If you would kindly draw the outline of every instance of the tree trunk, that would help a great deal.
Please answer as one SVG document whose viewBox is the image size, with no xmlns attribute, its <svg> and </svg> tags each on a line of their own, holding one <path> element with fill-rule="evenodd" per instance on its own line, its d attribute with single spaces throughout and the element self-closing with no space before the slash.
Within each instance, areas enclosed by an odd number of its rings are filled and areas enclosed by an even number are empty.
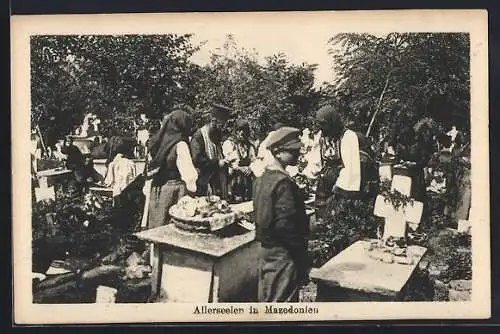
<svg viewBox="0 0 500 334">
<path fill-rule="evenodd" d="M 387 75 L 384 87 L 378 100 L 378 101 L 374 114 L 373 114 L 367 130 L 366 135 L 368 137 L 370 133 L 376 117 L 380 109 L 381 103 L 386 91 L 388 87 L 388 82 L 389 84 L 390 77 L 394 69 L 392 69 Z"/>
</svg>

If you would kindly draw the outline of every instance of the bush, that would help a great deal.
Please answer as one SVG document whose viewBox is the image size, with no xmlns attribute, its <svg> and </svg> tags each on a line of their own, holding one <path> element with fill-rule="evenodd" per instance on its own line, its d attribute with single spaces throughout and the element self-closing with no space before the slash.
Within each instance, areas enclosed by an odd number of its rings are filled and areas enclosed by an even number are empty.
<svg viewBox="0 0 500 334">
<path fill-rule="evenodd" d="M 331 210 L 335 211 L 333 215 L 327 213 L 325 220 L 319 222 L 317 227 L 311 232 L 311 240 L 309 243 L 309 249 L 312 260 L 313 267 L 319 267 L 353 243 L 364 238 L 374 238 L 377 234 L 377 229 L 381 220 L 373 215 L 373 211 L 374 199 L 356 200 L 330 199 L 327 207 L 327 211 Z"/>
<path fill-rule="evenodd" d="M 87 210 L 77 198 L 61 195 L 57 201 L 46 201 L 36 203 L 32 209 L 32 239 L 33 269 L 37 271 L 45 271 L 52 260 L 69 257 L 88 258 L 96 256 L 96 254 L 108 251 L 119 242 L 120 233 L 115 224 L 115 213 L 110 205 L 106 205 L 95 214 Z"/>
</svg>

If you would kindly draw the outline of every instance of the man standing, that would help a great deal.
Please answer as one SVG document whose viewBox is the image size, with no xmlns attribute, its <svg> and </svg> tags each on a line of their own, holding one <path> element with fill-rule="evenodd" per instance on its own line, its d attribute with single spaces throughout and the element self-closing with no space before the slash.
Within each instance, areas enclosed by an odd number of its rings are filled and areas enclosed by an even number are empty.
<svg viewBox="0 0 500 334">
<path fill-rule="evenodd" d="M 227 178 L 229 161 L 224 158 L 222 148 L 222 137 L 224 126 L 230 116 L 231 109 L 225 105 L 213 104 L 209 122 L 195 132 L 191 140 L 190 145 L 191 153 L 194 165 L 198 169 L 197 191 L 196 196 L 205 196 L 209 194 L 220 196 L 223 200 L 228 198 L 228 189 Z"/>
<path fill-rule="evenodd" d="M 309 263 L 307 253 L 307 236 L 309 232 L 309 224 L 305 209 L 304 198 L 297 185 L 285 170 L 286 166 L 296 164 L 299 158 L 301 145 L 298 128 L 284 127 L 268 135 L 266 147 L 270 151 L 274 161 L 270 162 L 261 176 L 257 178 L 254 184 L 254 210 L 256 226 L 256 240 L 260 242 L 261 246 L 259 257 L 258 275 L 259 279 L 258 296 L 259 302 L 298 302 L 299 288 L 307 274 Z"/>
</svg>

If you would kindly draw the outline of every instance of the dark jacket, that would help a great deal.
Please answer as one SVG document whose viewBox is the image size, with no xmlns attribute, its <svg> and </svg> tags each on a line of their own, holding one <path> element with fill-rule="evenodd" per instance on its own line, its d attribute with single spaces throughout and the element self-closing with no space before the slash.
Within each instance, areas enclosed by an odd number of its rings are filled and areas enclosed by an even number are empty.
<svg viewBox="0 0 500 334">
<path fill-rule="evenodd" d="M 306 214 L 303 194 L 293 180 L 285 172 L 277 170 L 266 170 L 254 183 L 254 211 L 256 226 L 256 240 L 260 241 L 264 247 L 269 247 L 278 246 L 286 248 L 291 253 L 293 257 L 303 258 L 307 251 L 307 237 L 309 233 L 309 222 Z"/>
</svg>

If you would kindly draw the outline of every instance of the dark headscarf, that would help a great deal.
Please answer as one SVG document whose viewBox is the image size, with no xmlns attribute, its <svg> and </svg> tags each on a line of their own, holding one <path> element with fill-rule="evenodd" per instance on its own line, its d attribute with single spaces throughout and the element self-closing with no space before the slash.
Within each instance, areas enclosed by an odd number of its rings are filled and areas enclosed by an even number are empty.
<svg viewBox="0 0 500 334">
<path fill-rule="evenodd" d="M 279 129 L 284 127 L 285 125 L 285 124 L 281 122 L 277 122 L 273 127 L 273 129 L 274 131 L 279 130 Z"/>
<path fill-rule="evenodd" d="M 152 158 L 148 166 L 148 171 L 152 172 L 159 169 L 170 151 L 175 145 L 181 141 L 188 141 L 192 128 L 192 119 L 185 111 L 177 109 L 170 113 L 165 119 L 165 121 L 158 133 L 152 136 L 148 144 L 148 149 Z"/>
<path fill-rule="evenodd" d="M 245 140 L 249 140 L 250 134 L 250 125 L 248 121 L 240 119 L 239 118 L 236 122 L 235 130 L 243 130 L 244 132 L 244 137 Z"/>
<path fill-rule="evenodd" d="M 316 119 L 321 121 L 325 123 L 327 130 L 324 134 L 329 137 L 336 138 L 340 137 L 343 127 L 343 123 L 338 112 L 331 106 L 325 106 L 321 108 L 316 112 Z"/>
</svg>

